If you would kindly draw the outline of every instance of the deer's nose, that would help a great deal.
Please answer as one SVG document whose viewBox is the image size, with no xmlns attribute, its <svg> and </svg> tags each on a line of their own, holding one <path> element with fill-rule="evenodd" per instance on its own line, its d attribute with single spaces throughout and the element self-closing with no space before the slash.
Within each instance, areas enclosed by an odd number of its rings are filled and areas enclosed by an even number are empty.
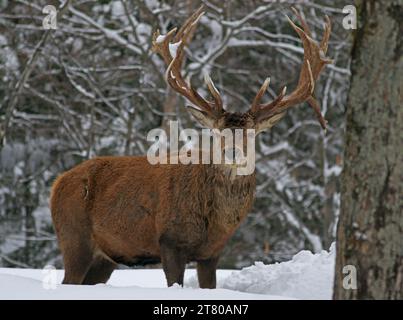
<svg viewBox="0 0 403 320">
<path fill-rule="evenodd" d="M 240 148 L 236 147 L 229 147 L 224 150 L 225 152 L 225 159 L 230 162 L 232 163 L 236 163 L 237 162 L 241 159 L 243 158 L 243 152 Z"/>
</svg>

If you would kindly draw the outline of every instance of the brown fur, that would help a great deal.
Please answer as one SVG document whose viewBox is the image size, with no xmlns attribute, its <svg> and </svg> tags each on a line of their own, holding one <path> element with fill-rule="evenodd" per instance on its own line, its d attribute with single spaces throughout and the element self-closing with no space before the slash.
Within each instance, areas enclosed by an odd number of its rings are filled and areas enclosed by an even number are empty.
<svg viewBox="0 0 403 320">
<path fill-rule="evenodd" d="M 219 256 L 225 244 L 240 224 L 252 206 L 255 187 L 255 175 L 245 176 L 234 176 L 234 167 L 223 165 L 150 165 L 145 157 L 104 157 L 86 161 L 59 177 L 53 187 L 51 198 L 51 211 L 65 265 L 66 274 L 63 283 L 90 284 L 107 281 L 117 263 L 134 264 L 145 264 L 161 260 L 169 286 L 176 282 L 182 285 L 185 264 L 190 261 L 198 261 L 197 271 L 200 287 L 213 289 L 216 285 L 215 272 Z M 271 127 L 284 116 L 287 109 L 306 100 L 313 108 L 323 128 L 326 123 L 320 111 L 319 104 L 312 95 L 315 82 L 324 66 L 332 61 L 325 57 L 330 31 L 330 20 L 326 18 L 324 37 L 319 45 L 312 40 L 310 30 L 300 14 L 293 10 L 302 25 L 303 31 L 290 20 L 291 25 L 301 38 L 304 48 L 304 60 L 297 87 L 292 93 L 286 96 L 284 89 L 273 102 L 264 104 L 260 103 L 269 83 L 268 78 L 255 97 L 249 111 L 243 114 L 225 112 L 223 102 L 211 79 L 206 76 L 206 84 L 215 102 L 210 102 L 201 97 L 181 75 L 180 69 L 183 64 L 184 50 L 203 12 L 202 6 L 190 16 L 179 31 L 171 30 L 162 41 L 158 41 L 159 31 L 153 35 L 153 50 L 161 56 L 169 67 L 166 79 L 171 87 L 198 107 L 187 108 L 204 127 L 221 129 L 226 128 L 254 128 L 258 133 Z M 171 40 L 179 44 L 175 59 L 170 55 L 169 44 Z"/>
<path fill-rule="evenodd" d="M 234 176 L 230 174 L 231 168 L 224 165 L 182 165 L 150 165 L 145 157 L 101 157 L 86 161 L 60 176 L 54 183 L 51 198 L 51 211 L 60 247 L 64 259 L 66 274 L 63 282 L 73 284 L 93 284 L 99 282 L 106 282 L 117 263 L 123 263 L 128 265 L 154 263 L 161 260 L 169 286 L 176 282 L 182 284 L 185 264 L 191 261 L 197 261 L 200 287 L 215 288 L 215 272 L 218 258 L 225 244 L 240 224 L 252 206 L 255 187 L 255 176 Z"/>
</svg>

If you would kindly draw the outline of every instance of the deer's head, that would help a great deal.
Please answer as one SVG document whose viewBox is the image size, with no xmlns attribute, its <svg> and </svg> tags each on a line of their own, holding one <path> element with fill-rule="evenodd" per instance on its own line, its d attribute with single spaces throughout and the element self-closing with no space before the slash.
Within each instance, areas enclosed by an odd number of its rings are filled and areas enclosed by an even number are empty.
<svg viewBox="0 0 403 320">
<path fill-rule="evenodd" d="M 288 95 L 285 86 L 274 100 L 266 103 L 260 102 L 270 83 L 270 78 L 266 79 L 253 100 L 247 112 L 243 113 L 231 113 L 226 111 L 219 92 L 208 75 L 205 75 L 205 82 L 212 97 L 212 101 L 203 98 L 191 84 L 189 80 L 182 79 L 181 70 L 185 54 L 184 48 L 190 41 L 201 17 L 204 13 L 202 7 L 189 17 L 179 31 L 175 28 L 165 35 L 160 35 L 159 30 L 153 34 L 153 50 L 163 58 L 167 66 L 165 77 L 171 88 L 193 104 L 188 106 L 188 110 L 199 123 L 205 127 L 213 129 L 254 129 L 257 134 L 272 127 L 285 115 L 287 110 L 292 107 L 306 101 L 314 110 L 322 128 L 326 129 L 326 122 L 321 113 L 318 102 L 314 97 L 315 82 L 324 66 L 333 61 L 325 57 L 327 50 L 331 27 L 329 19 L 326 15 L 325 24 L 325 32 L 322 40 L 319 44 L 313 39 L 309 27 L 298 11 L 292 8 L 302 27 L 298 27 L 287 17 L 291 25 L 301 39 L 304 50 L 304 56 L 297 87 Z"/>
</svg>

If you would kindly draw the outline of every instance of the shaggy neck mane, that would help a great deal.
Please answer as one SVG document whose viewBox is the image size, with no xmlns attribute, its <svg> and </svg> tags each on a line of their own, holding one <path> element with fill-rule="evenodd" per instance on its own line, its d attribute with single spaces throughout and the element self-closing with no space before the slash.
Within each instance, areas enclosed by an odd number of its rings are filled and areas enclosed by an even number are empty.
<svg viewBox="0 0 403 320">
<path fill-rule="evenodd" d="M 222 226 L 226 229 L 230 229 L 241 221 L 249 210 L 245 210 L 243 209 L 252 207 L 255 191 L 255 173 L 248 175 L 236 175 L 235 177 L 226 171 L 228 168 L 223 168 L 223 165 L 218 165 L 209 167 L 207 177 L 211 177 L 209 195 L 211 206 L 208 211 L 211 219 Z M 231 170 L 236 170 L 235 168 Z"/>
</svg>

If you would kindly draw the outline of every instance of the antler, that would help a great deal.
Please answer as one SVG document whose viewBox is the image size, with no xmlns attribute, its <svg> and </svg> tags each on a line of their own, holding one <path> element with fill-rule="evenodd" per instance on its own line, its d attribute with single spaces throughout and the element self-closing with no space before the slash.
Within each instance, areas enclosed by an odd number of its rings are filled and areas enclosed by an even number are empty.
<svg viewBox="0 0 403 320">
<path fill-rule="evenodd" d="M 218 91 L 214 85 L 210 77 L 206 74 L 205 77 L 205 81 L 210 92 L 215 102 L 205 100 L 190 84 L 190 80 L 186 81 L 183 78 L 181 74 L 181 68 L 183 64 L 185 46 L 190 42 L 201 16 L 204 14 L 202 5 L 194 14 L 190 16 L 175 35 L 177 28 L 172 29 L 165 35 L 161 35 L 158 29 L 153 35 L 153 42 L 152 50 L 160 55 L 168 66 L 165 76 L 168 83 L 172 88 L 190 101 L 199 108 L 208 113 L 211 114 L 217 115 L 223 111 L 223 105 L 221 97 Z"/>
<path fill-rule="evenodd" d="M 267 78 L 256 95 L 251 106 L 250 111 L 258 122 L 264 121 L 275 117 L 276 120 L 280 119 L 286 112 L 286 110 L 295 105 L 306 101 L 314 110 L 323 129 L 326 129 L 326 121 L 323 117 L 320 110 L 319 104 L 314 97 L 314 92 L 315 82 L 323 68 L 327 64 L 332 63 L 332 60 L 325 57 L 327 51 L 329 38 L 331 30 L 331 25 L 329 17 L 325 15 L 325 29 L 323 39 L 319 45 L 312 39 L 312 35 L 309 27 L 305 21 L 295 8 L 291 8 L 297 17 L 303 29 L 295 25 L 287 15 L 287 18 L 292 27 L 298 34 L 302 41 L 304 52 L 303 62 L 297 87 L 290 95 L 285 95 L 287 87 L 283 87 L 279 95 L 271 102 L 262 105 L 260 101 L 264 94 L 270 82 L 270 78 Z"/>
</svg>

